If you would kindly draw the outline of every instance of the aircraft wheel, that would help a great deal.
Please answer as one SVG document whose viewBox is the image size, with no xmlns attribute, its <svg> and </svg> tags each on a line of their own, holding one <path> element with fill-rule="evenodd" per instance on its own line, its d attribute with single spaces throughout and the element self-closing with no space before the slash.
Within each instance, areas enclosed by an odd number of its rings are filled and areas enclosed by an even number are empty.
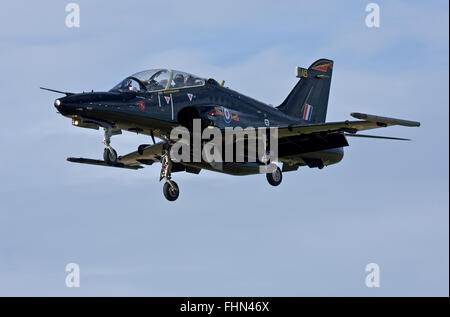
<svg viewBox="0 0 450 317">
<path fill-rule="evenodd" d="M 109 165 L 115 165 L 113 164 L 117 163 L 117 155 L 116 151 L 112 148 L 106 148 L 104 149 L 104 153 L 103 155 L 105 163 L 106 163 Z"/>
<path fill-rule="evenodd" d="M 273 172 L 269 173 L 266 174 L 266 177 L 270 185 L 274 186 L 278 186 L 282 181 L 282 172 L 280 168 L 278 166 Z"/>
<path fill-rule="evenodd" d="M 171 181 L 171 182 L 173 186 L 168 182 L 165 183 L 163 187 L 163 192 L 166 199 L 170 201 L 174 201 L 178 198 L 179 194 L 179 189 L 177 184 L 173 181 Z"/>
</svg>

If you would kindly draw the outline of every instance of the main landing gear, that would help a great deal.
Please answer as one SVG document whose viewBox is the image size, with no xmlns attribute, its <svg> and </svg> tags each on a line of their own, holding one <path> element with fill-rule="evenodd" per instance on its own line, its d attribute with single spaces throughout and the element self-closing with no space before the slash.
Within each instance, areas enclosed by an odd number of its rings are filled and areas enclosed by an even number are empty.
<svg viewBox="0 0 450 317">
<path fill-rule="evenodd" d="M 277 186 L 281 184 L 282 180 L 282 173 L 281 169 L 277 166 L 273 171 L 266 174 L 267 181 L 268 181 L 270 185 L 275 186 Z"/>
<path fill-rule="evenodd" d="M 172 162 L 170 156 L 170 145 L 166 143 L 163 148 L 163 155 L 161 161 L 162 164 L 160 176 L 160 181 L 164 178 L 166 182 L 163 187 L 163 193 L 166 199 L 170 201 L 174 201 L 178 198 L 179 194 L 179 188 L 176 182 L 171 180 L 171 176 Z"/>
<path fill-rule="evenodd" d="M 110 141 L 112 134 L 112 128 L 108 127 L 104 127 L 104 138 L 103 142 L 104 146 L 104 150 L 103 157 L 106 164 L 110 165 L 114 165 L 117 163 L 117 159 L 118 159 L 117 153 L 110 145 Z"/>
</svg>

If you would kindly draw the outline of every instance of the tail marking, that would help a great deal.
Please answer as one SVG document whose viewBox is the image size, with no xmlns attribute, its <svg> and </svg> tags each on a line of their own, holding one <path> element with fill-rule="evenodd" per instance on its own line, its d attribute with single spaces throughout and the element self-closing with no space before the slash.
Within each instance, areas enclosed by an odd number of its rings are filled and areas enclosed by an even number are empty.
<svg viewBox="0 0 450 317">
<path fill-rule="evenodd" d="M 320 65 L 313 67 L 312 68 L 312 69 L 324 72 L 327 72 L 329 66 L 331 69 L 333 65 L 333 62 L 331 62 L 329 63 Z"/>
<path fill-rule="evenodd" d="M 307 121 L 311 120 L 313 110 L 313 106 L 309 105 L 310 104 L 305 104 L 303 113 L 303 117 L 301 117 L 305 120 L 309 120 Z"/>
</svg>

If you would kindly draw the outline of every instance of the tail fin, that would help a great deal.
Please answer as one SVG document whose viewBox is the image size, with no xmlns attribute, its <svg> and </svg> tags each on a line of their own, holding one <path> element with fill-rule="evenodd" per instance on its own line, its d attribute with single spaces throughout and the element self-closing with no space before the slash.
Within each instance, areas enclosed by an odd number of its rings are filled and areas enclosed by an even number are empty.
<svg viewBox="0 0 450 317">
<path fill-rule="evenodd" d="M 326 117 L 329 94 L 332 75 L 333 61 L 328 59 L 320 59 L 315 62 L 307 69 L 297 67 L 297 72 L 296 76 L 301 78 L 282 104 L 276 108 L 288 115 L 307 120 L 313 123 L 325 122 Z"/>
</svg>

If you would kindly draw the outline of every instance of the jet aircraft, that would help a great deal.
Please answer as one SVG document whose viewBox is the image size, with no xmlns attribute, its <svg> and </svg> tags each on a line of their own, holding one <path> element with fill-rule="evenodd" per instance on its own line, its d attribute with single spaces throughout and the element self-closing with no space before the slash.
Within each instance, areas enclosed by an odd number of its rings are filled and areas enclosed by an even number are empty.
<svg viewBox="0 0 450 317">
<path fill-rule="evenodd" d="M 66 95 L 55 100 L 54 105 L 59 113 L 71 119 L 74 126 L 78 127 L 104 130 L 104 142 L 103 160 L 74 157 L 66 158 L 71 162 L 130 169 L 136 170 L 155 163 L 162 163 L 160 180 L 164 179 L 163 194 L 171 202 L 179 197 L 179 186 L 172 180 L 171 173 L 183 171 L 198 174 L 203 169 L 234 175 L 248 175 L 261 173 L 261 166 L 268 163 L 260 160 L 250 161 L 233 160 L 221 163 L 220 168 L 202 158 L 198 161 L 174 161 L 170 154 L 173 146 L 179 139 L 171 137 L 171 131 L 177 127 L 184 127 L 189 131 L 193 131 L 193 121 L 200 120 L 202 129 L 214 127 L 225 133 L 225 129 L 240 127 L 244 129 L 251 127 L 277 130 L 277 166 L 266 173 L 267 181 L 274 186 L 281 184 L 283 172 L 295 171 L 300 167 L 319 168 L 340 162 L 344 154 L 343 148 L 348 146 L 347 137 L 357 137 L 408 140 L 399 138 L 360 134 L 357 132 L 396 125 L 414 127 L 420 126 L 419 122 L 360 113 L 350 113 L 357 120 L 333 122 L 325 122 L 334 62 L 328 59 L 318 59 L 308 69 L 296 67 L 296 76 L 299 80 L 284 101 L 276 107 L 261 102 L 228 88 L 211 78 L 207 79 L 183 72 L 169 69 L 155 69 L 139 72 L 127 77 L 108 91 L 75 93 L 40 87 L 44 89 Z M 122 133 L 126 131 L 148 135 L 152 140 L 152 144 L 141 144 L 134 152 L 119 156 L 111 144 L 111 137 Z M 162 141 L 156 142 L 155 137 Z"/>
</svg>

